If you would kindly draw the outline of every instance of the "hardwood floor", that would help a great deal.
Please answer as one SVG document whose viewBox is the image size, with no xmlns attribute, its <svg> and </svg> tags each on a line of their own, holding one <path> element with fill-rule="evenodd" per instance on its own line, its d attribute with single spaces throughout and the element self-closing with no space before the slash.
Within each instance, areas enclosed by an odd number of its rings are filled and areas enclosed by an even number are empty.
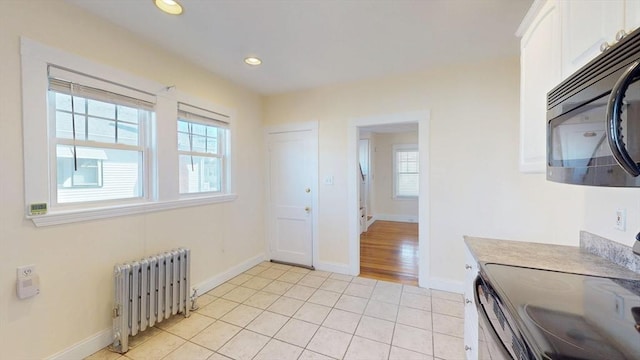
<svg viewBox="0 0 640 360">
<path fill-rule="evenodd" d="M 417 286 L 418 282 L 418 224 L 384 221 L 375 221 L 369 228 L 367 232 L 360 234 L 360 276 Z"/>
</svg>

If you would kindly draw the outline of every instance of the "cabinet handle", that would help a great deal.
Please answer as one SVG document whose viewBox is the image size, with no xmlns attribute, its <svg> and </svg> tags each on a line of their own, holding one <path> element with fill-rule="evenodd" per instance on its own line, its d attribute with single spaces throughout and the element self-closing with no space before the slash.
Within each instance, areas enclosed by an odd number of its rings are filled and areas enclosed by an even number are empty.
<svg viewBox="0 0 640 360">
<path fill-rule="evenodd" d="M 467 264 L 465 264 L 465 269 L 472 269 L 472 266 Z"/>
<path fill-rule="evenodd" d="M 472 303 L 472 300 L 471 300 L 467 298 L 466 300 L 465 298 L 465 302 L 468 304 Z"/>
<path fill-rule="evenodd" d="M 607 42 L 606 41 L 604 42 L 600 45 L 600 51 L 603 52 L 604 52 L 610 48 L 612 46 Z"/>
<path fill-rule="evenodd" d="M 616 41 L 619 41 L 623 39 L 627 34 L 625 30 L 624 29 L 619 31 L 618 31 L 615 36 Z"/>
<path fill-rule="evenodd" d="M 466 345 L 465 346 L 465 351 L 470 351 L 472 348 Z"/>
</svg>

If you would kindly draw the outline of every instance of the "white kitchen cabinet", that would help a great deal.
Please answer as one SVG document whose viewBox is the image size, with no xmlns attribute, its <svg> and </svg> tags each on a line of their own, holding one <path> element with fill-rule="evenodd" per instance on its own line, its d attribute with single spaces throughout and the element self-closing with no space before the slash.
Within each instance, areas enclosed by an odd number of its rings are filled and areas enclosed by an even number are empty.
<svg viewBox="0 0 640 360">
<path fill-rule="evenodd" d="M 466 355 L 466 359 L 471 360 L 477 360 L 478 358 L 479 339 L 478 314 L 475 302 L 474 291 L 474 283 L 478 273 L 478 264 L 467 247 L 465 247 L 465 266 L 464 311 L 464 340 Z"/>
<path fill-rule="evenodd" d="M 520 171 L 530 173 L 543 173 L 546 169 L 546 94 L 561 80 L 561 70 L 560 15 L 557 1 L 548 1 L 544 2 L 537 2 L 537 7 L 533 6 L 520 27 L 526 29 L 522 35 L 521 42 L 521 81 L 520 104 Z"/>
<path fill-rule="evenodd" d="M 600 53 L 602 46 L 610 46 L 616 42 L 616 34 L 622 30 L 628 30 L 625 26 L 625 0 L 562 0 L 561 5 L 562 21 L 562 74 L 565 79 Z M 626 0 L 633 6 L 632 2 L 636 2 L 639 0 Z"/>
</svg>

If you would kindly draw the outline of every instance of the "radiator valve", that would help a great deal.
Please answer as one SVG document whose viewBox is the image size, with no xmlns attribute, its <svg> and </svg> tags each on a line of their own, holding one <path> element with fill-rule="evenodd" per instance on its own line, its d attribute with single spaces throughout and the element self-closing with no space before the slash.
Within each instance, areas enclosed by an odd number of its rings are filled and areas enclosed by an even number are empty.
<svg viewBox="0 0 640 360">
<path fill-rule="evenodd" d="M 197 304 L 197 297 L 198 299 L 197 293 L 197 289 L 194 288 L 192 294 L 190 298 L 191 304 L 191 309 L 189 310 L 193 311 L 197 310 L 199 307 Z"/>
</svg>

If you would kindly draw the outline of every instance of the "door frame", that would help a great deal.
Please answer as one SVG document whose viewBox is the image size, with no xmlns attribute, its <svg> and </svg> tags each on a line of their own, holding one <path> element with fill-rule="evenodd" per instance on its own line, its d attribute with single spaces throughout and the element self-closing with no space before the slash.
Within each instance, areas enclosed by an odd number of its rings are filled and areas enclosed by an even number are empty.
<svg viewBox="0 0 640 360">
<path fill-rule="evenodd" d="M 317 242 L 318 236 L 318 181 L 319 177 L 318 166 L 319 157 L 318 126 L 318 121 L 310 121 L 308 122 L 303 122 L 277 125 L 265 126 L 263 132 L 265 155 L 264 167 L 265 181 L 265 203 L 264 207 L 265 211 L 265 255 L 266 259 L 271 259 L 271 228 L 272 224 L 270 216 L 271 211 L 270 206 L 271 201 L 270 192 L 271 186 L 269 172 L 269 135 L 282 133 L 293 132 L 310 131 L 312 135 L 312 141 L 310 145 L 312 162 L 310 167 L 312 180 L 310 185 L 312 204 L 311 218 L 312 226 L 312 244 L 311 248 L 312 254 L 312 266 L 318 263 L 318 246 Z"/>
<path fill-rule="evenodd" d="M 358 175 L 358 159 L 359 127 L 408 123 L 418 123 L 418 143 L 420 172 L 419 181 L 418 221 L 419 225 L 418 248 L 418 282 L 420 287 L 429 287 L 430 271 L 430 237 L 429 220 L 430 216 L 429 199 L 429 138 L 430 110 L 421 111 L 383 115 L 351 119 L 348 126 L 348 138 L 347 161 L 348 168 L 347 177 L 348 195 L 347 202 L 349 229 L 348 235 L 349 251 L 349 268 L 352 275 L 358 275 L 360 271 L 360 243 L 359 220 L 359 199 L 360 183 Z"/>
</svg>

